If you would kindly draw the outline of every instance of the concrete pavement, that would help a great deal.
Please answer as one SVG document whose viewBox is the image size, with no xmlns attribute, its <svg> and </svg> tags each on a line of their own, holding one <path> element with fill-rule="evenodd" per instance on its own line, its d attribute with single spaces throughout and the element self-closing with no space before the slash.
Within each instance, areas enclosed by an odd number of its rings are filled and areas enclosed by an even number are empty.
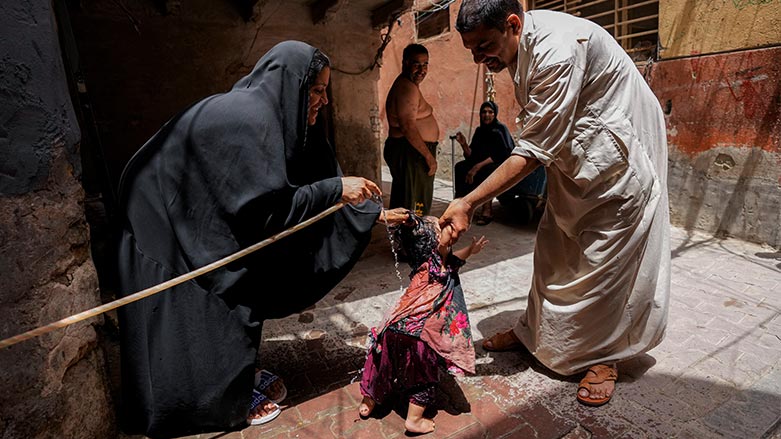
<svg viewBox="0 0 781 439">
<path fill-rule="evenodd" d="M 577 404 L 575 394 L 579 377 L 559 377 L 541 368 L 527 352 L 487 353 L 479 347 L 483 338 L 513 325 L 525 305 L 531 275 L 534 226 L 519 224 L 495 201 L 495 222 L 483 227 L 473 226 L 468 235 L 484 233 L 491 242 L 483 252 L 471 258 L 461 271 L 477 352 L 477 373 L 471 377 L 444 380 L 439 390 L 435 418 L 437 428 L 430 438 L 755 438 L 781 438 L 781 253 L 773 249 L 732 239 L 720 239 L 672 228 L 672 287 L 668 331 L 663 343 L 643 357 L 620 366 L 615 397 L 608 405 L 594 409 Z M 383 312 L 394 303 L 402 286 L 406 286 L 408 266 L 402 263 L 397 274 L 385 230 L 377 226 L 371 244 L 350 275 L 313 308 L 287 318 L 265 322 L 261 357 L 263 366 L 282 375 L 290 392 L 281 415 L 270 423 L 236 432 L 195 436 L 199 438 L 405 438 L 403 405 L 376 411 L 376 416 L 364 421 L 358 418 L 357 407 L 361 398 L 357 382 L 364 357 L 367 328 L 379 324 Z M 450 183 L 436 180 L 434 214 L 440 214 L 452 197 Z M 387 173 L 383 190 L 389 192 Z"/>
</svg>

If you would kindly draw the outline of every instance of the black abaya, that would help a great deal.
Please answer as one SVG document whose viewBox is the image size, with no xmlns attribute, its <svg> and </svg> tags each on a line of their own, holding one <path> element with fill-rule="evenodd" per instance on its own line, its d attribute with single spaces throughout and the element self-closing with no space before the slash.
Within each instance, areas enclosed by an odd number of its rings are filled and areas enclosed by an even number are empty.
<svg viewBox="0 0 781 439">
<path fill-rule="evenodd" d="M 305 77 L 316 49 L 301 42 L 283 42 L 271 49 L 229 92 L 205 98 L 176 116 L 145 144 L 124 169 L 119 196 L 127 216 L 120 240 L 118 261 L 122 294 L 129 294 L 154 285 L 213 262 L 316 215 L 341 200 L 341 173 L 332 149 L 319 133 L 305 122 L 309 87 Z M 121 336 L 123 429 L 127 432 L 166 437 L 231 429 L 246 425 L 258 346 L 263 319 L 284 317 L 314 304 L 348 273 L 368 244 L 372 225 L 378 217 L 380 206 L 370 201 L 357 206 L 347 206 L 309 227 L 221 269 L 125 307 L 119 310 Z"/>
<path fill-rule="evenodd" d="M 475 131 L 470 144 L 471 154 L 463 160 L 455 164 L 455 197 L 462 197 L 472 191 L 490 175 L 501 163 L 509 157 L 514 146 L 514 141 L 507 127 L 496 119 L 499 113 L 498 107 L 493 101 L 486 101 L 480 107 L 481 111 L 486 107 L 490 107 L 494 112 L 494 120 L 488 124 L 482 123 Z M 475 165 L 490 157 L 493 163 L 486 165 L 477 172 L 471 184 L 466 181 L 467 174 Z"/>
</svg>

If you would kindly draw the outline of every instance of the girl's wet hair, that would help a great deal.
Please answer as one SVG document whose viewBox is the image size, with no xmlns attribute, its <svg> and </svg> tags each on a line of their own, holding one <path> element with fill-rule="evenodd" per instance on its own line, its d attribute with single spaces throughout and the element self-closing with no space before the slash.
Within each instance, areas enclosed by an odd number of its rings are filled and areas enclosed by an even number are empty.
<svg viewBox="0 0 781 439">
<path fill-rule="evenodd" d="M 409 259 L 410 265 L 416 268 L 425 261 L 429 259 L 439 244 L 438 231 L 438 219 L 432 216 L 420 217 L 409 211 L 409 220 L 404 224 L 398 227 L 394 233 L 394 239 L 397 240 Z"/>
</svg>

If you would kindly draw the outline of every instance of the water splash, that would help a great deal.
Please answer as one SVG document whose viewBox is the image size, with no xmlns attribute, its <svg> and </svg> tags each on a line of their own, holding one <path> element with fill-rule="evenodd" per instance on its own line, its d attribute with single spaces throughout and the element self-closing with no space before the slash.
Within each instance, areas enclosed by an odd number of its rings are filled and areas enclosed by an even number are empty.
<svg viewBox="0 0 781 439">
<path fill-rule="evenodd" d="M 403 283 L 403 279 L 399 270 L 399 259 L 395 244 L 393 239 L 393 235 L 390 229 L 389 224 L 387 220 L 387 212 L 383 207 L 381 211 L 381 216 L 385 225 L 388 238 L 390 245 L 391 250 L 394 257 L 394 263 L 395 273 L 399 281 L 400 287 L 399 291 L 403 294 L 404 288 Z M 372 196 L 372 200 L 378 203 L 381 207 L 383 206 L 382 199 L 377 195 Z"/>
</svg>

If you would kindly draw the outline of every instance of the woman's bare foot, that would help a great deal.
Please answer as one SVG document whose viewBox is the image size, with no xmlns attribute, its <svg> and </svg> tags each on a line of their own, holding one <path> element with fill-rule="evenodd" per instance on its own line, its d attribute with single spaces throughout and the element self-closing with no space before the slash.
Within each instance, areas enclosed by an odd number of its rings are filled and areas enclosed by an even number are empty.
<svg viewBox="0 0 781 439">
<path fill-rule="evenodd" d="M 359 406 L 359 415 L 365 418 L 369 416 L 373 410 L 376 404 L 374 400 L 367 396 L 364 396 Z"/>
<path fill-rule="evenodd" d="M 408 432 L 422 434 L 433 432 L 435 428 L 435 422 L 430 419 L 424 418 L 423 413 L 426 408 L 409 402 L 408 413 L 405 422 L 405 427 Z"/>
<path fill-rule="evenodd" d="M 264 404 L 259 405 L 252 410 L 251 411 L 249 417 L 250 419 L 255 418 L 259 418 L 268 414 L 276 410 L 277 406 L 272 401 L 268 401 Z"/>
<path fill-rule="evenodd" d="M 255 371 L 255 388 L 271 400 L 277 403 L 283 402 L 287 395 L 287 390 L 281 377 L 278 376 L 266 370 L 262 370 L 256 367 Z"/>
<path fill-rule="evenodd" d="M 281 378 L 279 378 L 269 385 L 263 392 L 269 399 L 275 401 L 283 399 L 282 396 L 286 394 L 286 389 L 283 382 Z"/>
<path fill-rule="evenodd" d="M 259 404 L 258 406 L 251 410 L 247 419 L 247 422 L 251 424 L 253 420 L 259 420 L 276 411 L 279 409 L 278 405 L 273 402 L 269 400 L 263 404 Z"/>
</svg>

